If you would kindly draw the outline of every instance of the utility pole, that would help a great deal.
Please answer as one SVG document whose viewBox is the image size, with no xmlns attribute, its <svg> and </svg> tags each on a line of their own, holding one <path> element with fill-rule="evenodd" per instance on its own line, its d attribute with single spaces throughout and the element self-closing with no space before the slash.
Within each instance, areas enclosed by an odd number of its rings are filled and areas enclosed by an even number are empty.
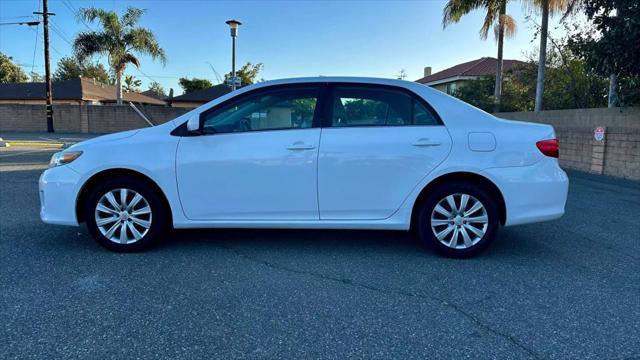
<svg viewBox="0 0 640 360">
<path fill-rule="evenodd" d="M 46 108 L 47 130 L 49 132 L 54 132 L 52 100 L 53 100 L 52 94 L 52 90 L 50 66 L 49 40 L 48 23 L 48 16 L 56 14 L 52 13 L 49 13 L 48 10 L 47 0 L 43 0 L 43 12 L 34 12 L 34 14 L 43 16 L 44 47 L 45 67 L 46 100 Z"/>
</svg>

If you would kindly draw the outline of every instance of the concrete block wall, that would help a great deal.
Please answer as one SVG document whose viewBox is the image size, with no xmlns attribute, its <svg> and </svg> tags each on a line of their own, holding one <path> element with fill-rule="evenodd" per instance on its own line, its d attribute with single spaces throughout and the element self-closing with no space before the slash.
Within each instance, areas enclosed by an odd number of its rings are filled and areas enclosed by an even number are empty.
<svg viewBox="0 0 640 360">
<path fill-rule="evenodd" d="M 13 131 L 36 132 L 47 131 L 46 122 L 45 106 L 41 105 L 0 105 L 0 131 Z"/>
<path fill-rule="evenodd" d="M 560 163 L 562 167 L 598 174 L 602 174 L 636 180 L 640 180 L 640 108 L 598 108 L 596 109 L 579 109 L 530 112 L 498 113 L 498 117 L 515 120 L 546 123 L 554 126 L 557 138 L 560 142 Z M 605 131 L 605 137 L 601 142 L 594 139 L 594 132 L 597 127 L 603 127 Z"/>
<path fill-rule="evenodd" d="M 94 133 L 98 134 L 111 133 L 150 126 L 128 105 L 118 106 L 84 105 L 54 105 L 54 127 L 57 132 L 68 133 Z M 0 104 L 0 132 L 46 132 L 46 117 L 44 105 L 34 105 Z M 149 117 L 154 124 L 161 124 L 177 117 L 185 113 L 191 109 L 157 106 L 147 106 L 139 109 Z"/>
<path fill-rule="evenodd" d="M 606 141 L 603 147 L 603 160 L 604 164 L 602 173 L 607 175 L 632 179 L 640 180 L 640 128 L 633 129 L 616 127 L 607 127 Z"/>
</svg>

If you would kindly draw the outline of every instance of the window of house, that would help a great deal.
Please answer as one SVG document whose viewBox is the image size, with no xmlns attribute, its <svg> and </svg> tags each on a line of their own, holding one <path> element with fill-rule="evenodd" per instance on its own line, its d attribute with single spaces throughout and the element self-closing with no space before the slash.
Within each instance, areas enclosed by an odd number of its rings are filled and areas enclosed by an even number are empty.
<svg viewBox="0 0 640 360">
<path fill-rule="evenodd" d="M 450 95 L 454 94 L 457 88 L 456 83 L 448 83 L 446 86 L 446 93 Z"/>
</svg>

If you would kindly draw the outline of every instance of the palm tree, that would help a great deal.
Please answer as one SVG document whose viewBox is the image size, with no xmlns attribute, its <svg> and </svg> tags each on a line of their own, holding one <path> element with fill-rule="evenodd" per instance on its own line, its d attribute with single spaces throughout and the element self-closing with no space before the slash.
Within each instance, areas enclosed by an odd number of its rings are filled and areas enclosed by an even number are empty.
<svg viewBox="0 0 640 360">
<path fill-rule="evenodd" d="M 125 75 L 124 84 L 124 90 L 128 91 L 129 92 L 136 92 L 138 91 L 140 86 L 141 86 L 141 80 L 137 79 L 132 75 Z"/>
<path fill-rule="evenodd" d="M 98 31 L 80 32 L 74 41 L 74 53 L 80 62 L 96 54 L 107 55 L 110 66 L 115 75 L 117 92 L 117 103 L 122 105 L 122 75 L 127 65 L 131 64 L 140 67 L 139 55 L 147 55 L 154 59 L 159 59 L 164 66 L 166 62 L 165 52 L 159 45 L 153 33 L 148 29 L 137 26 L 139 20 L 145 10 L 129 7 L 120 18 L 116 12 L 92 7 L 80 9 L 79 16 L 82 20 L 90 22 L 98 20 L 102 28 Z"/>
<path fill-rule="evenodd" d="M 512 37 L 516 31 L 516 24 L 514 19 L 510 16 L 506 14 L 506 7 L 508 0 L 449 0 L 444 9 L 443 20 L 443 28 L 452 23 L 456 23 L 465 15 L 476 9 L 482 9 L 486 10 L 485 18 L 482 27 L 480 31 L 480 35 L 483 40 L 487 38 L 490 29 L 494 28 L 496 39 L 498 43 L 498 48 L 496 72 L 496 80 L 494 93 L 495 101 L 495 112 L 499 111 L 502 93 L 502 77 L 504 37 Z"/>
<path fill-rule="evenodd" d="M 539 56 L 537 76 L 535 104 L 534 111 L 541 111 L 543 106 L 544 82 L 544 77 L 546 61 L 546 49 L 548 34 L 548 24 L 549 16 L 558 13 L 564 13 L 566 17 L 577 2 L 576 0 L 527 0 L 535 6 L 539 8 L 542 15 L 540 31 L 540 37 Z"/>
</svg>

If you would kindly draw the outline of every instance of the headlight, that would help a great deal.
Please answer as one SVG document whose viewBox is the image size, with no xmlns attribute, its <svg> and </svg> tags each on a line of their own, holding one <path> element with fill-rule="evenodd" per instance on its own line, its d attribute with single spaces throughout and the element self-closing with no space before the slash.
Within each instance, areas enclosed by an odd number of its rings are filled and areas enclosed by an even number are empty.
<svg viewBox="0 0 640 360">
<path fill-rule="evenodd" d="M 71 163 L 79 157 L 82 153 L 82 151 L 71 151 L 69 152 L 60 152 L 53 154 L 53 155 L 49 163 L 49 168 L 50 168 Z"/>
</svg>

